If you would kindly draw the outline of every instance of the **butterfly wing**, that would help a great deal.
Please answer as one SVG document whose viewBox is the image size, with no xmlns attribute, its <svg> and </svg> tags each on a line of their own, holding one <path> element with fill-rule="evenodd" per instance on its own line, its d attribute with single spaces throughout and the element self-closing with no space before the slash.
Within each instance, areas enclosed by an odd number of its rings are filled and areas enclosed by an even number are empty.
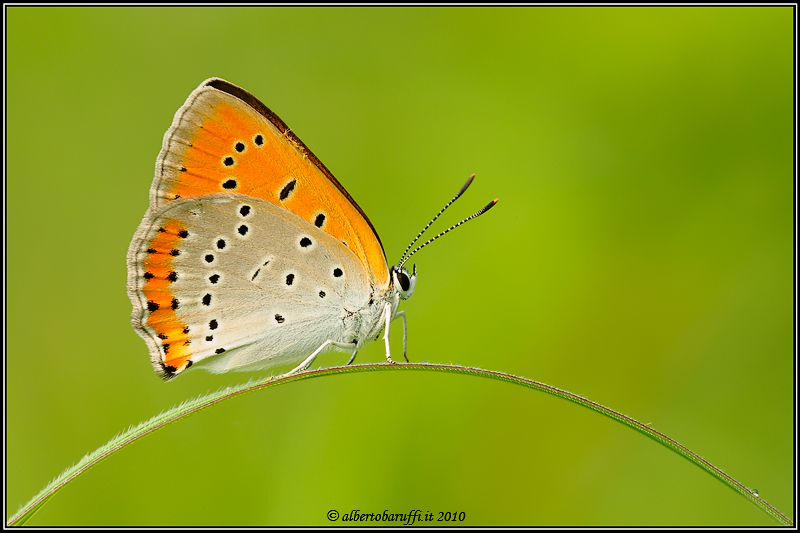
<svg viewBox="0 0 800 533">
<path fill-rule="evenodd" d="M 354 334 L 344 326 L 342 310 L 363 308 L 371 296 L 370 281 L 358 258 L 336 238 L 275 204 L 243 195 L 219 193 L 201 197 L 176 200 L 142 223 L 131 245 L 128 256 L 129 268 L 128 291 L 134 305 L 133 326 L 148 344 L 155 370 L 168 379 L 197 362 L 213 371 L 249 370 L 302 360 L 328 340 L 351 344 Z"/>
<path fill-rule="evenodd" d="M 172 125 L 165 135 L 162 150 L 157 160 L 155 177 L 151 191 L 151 210 L 155 211 L 176 199 L 198 197 L 217 193 L 232 192 L 264 200 L 289 211 L 326 232 L 352 250 L 367 270 L 372 286 L 384 290 L 389 284 L 389 271 L 382 245 L 377 234 L 367 216 L 328 170 L 273 112 L 248 92 L 221 79 L 212 78 L 202 83 L 189 97 L 183 107 L 177 112 Z"/>
</svg>

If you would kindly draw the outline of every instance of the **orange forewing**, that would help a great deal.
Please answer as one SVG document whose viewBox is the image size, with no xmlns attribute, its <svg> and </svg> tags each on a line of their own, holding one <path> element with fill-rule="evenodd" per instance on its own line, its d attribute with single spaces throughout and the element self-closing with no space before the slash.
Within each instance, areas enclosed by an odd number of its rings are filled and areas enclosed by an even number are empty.
<svg viewBox="0 0 800 533">
<path fill-rule="evenodd" d="M 327 169 L 275 114 L 249 93 L 222 80 L 211 78 L 192 93 L 176 116 L 171 129 L 167 133 L 157 164 L 156 175 L 151 194 L 151 204 L 155 209 L 174 199 L 228 192 L 252 196 L 283 207 L 340 240 L 357 255 L 369 273 L 376 288 L 383 288 L 389 285 L 388 266 L 380 240 L 366 215 Z"/>
</svg>

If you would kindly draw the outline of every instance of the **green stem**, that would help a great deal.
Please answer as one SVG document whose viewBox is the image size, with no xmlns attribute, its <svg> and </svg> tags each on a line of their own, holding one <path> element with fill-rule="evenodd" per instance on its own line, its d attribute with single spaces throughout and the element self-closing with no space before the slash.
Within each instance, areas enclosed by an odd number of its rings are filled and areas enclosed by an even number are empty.
<svg viewBox="0 0 800 533">
<path fill-rule="evenodd" d="M 83 458 L 56 478 L 28 503 L 9 519 L 8 526 L 22 526 L 62 487 L 88 469 L 124 446 L 168 424 L 226 399 L 253 391 L 301 380 L 330 375 L 371 371 L 396 370 L 421 370 L 457 373 L 500 380 L 527 387 L 571 401 L 609 417 L 655 440 L 701 468 L 744 497 L 782 525 L 794 526 L 792 521 L 743 485 L 707 461 L 673 439 L 625 415 L 569 392 L 542 383 L 500 372 L 453 365 L 418 363 L 400 364 L 366 364 L 310 370 L 291 375 L 285 375 L 231 387 L 185 402 L 142 423 L 116 436 L 103 446 Z"/>
</svg>

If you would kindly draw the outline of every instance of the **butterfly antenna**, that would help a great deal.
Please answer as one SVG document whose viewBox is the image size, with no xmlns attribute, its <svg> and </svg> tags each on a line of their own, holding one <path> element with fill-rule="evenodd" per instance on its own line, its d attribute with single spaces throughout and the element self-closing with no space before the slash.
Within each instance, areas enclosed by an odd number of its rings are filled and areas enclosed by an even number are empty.
<svg viewBox="0 0 800 533">
<path fill-rule="evenodd" d="M 406 261 L 418 251 L 432 242 L 468 221 L 478 217 L 486 212 L 494 206 L 499 200 L 496 198 L 484 207 L 472 215 L 466 218 L 422 244 L 409 253 L 406 257 L 402 259 L 398 265 L 398 267 L 402 266 Z"/>
<path fill-rule="evenodd" d="M 404 251 L 401 257 L 399 265 L 402 265 L 410 256 L 406 257 L 406 253 L 410 250 L 413 245 L 425 232 L 441 214 L 463 194 L 471 184 L 475 177 L 475 173 L 468 178 L 468 179 L 457 194 L 446 204 L 411 242 Z"/>
</svg>

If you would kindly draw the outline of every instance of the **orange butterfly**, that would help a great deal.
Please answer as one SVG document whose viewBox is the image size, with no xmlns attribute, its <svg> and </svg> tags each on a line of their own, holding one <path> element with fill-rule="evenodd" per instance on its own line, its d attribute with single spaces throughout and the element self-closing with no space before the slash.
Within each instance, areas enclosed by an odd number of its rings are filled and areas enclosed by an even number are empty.
<svg viewBox="0 0 800 533">
<path fill-rule="evenodd" d="M 387 360 L 392 363 L 389 346 L 389 324 L 394 318 L 403 318 L 405 358 L 406 321 L 404 312 L 398 310 L 399 300 L 410 298 L 416 283 L 416 267 L 411 275 L 402 265 L 416 250 L 495 205 L 496 201 L 412 251 L 390 270 L 379 237 L 365 213 L 330 172 L 272 111 L 249 93 L 219 78 L 205 80 L 179 109 L 163 141 L 150 194 L 150 206 L 128 250 L 128 293 L 133 305 L 132 324 L 148 345 L 155 370 L 168 380 L 195 364 L 214 372 L 258 369 L 302 361 L 292 372 L 307 368 L 318 354 L 330 348 L 352 353 L 349 364 L 366 341 L 384 336 Z M 435 219 L 468 188 L 472 177 Z"/>
</svg>

